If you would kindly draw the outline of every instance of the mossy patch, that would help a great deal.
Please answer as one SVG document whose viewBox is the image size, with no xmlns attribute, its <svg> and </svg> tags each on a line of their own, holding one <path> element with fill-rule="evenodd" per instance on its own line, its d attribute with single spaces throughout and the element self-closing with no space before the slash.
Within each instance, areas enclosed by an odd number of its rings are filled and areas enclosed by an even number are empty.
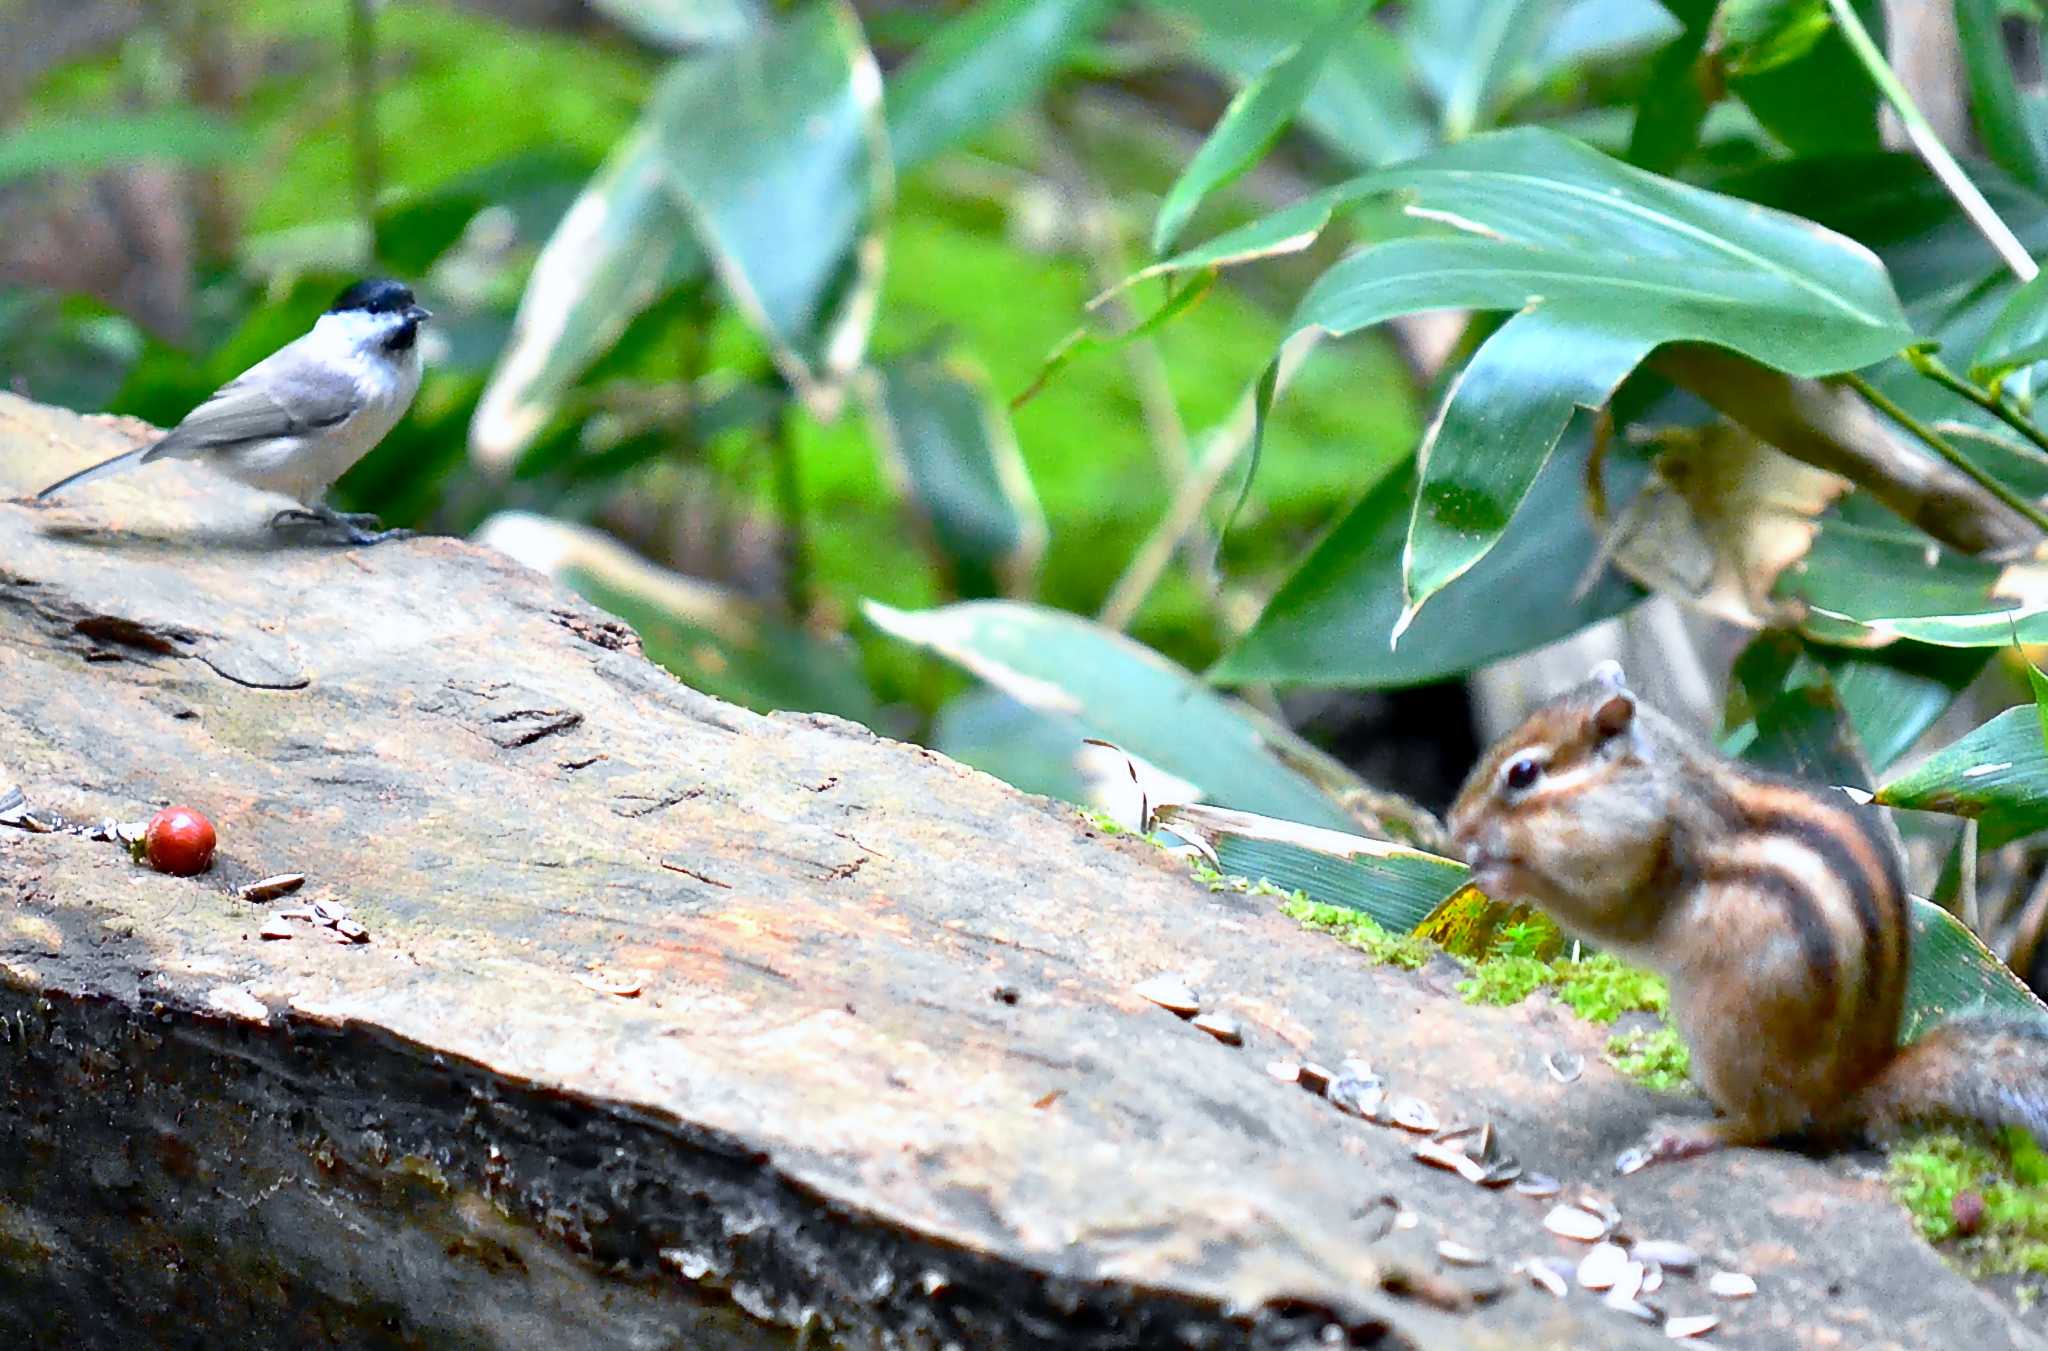
<svg viewBox="0 0 2048 1351">
<path fill-rule="evenodd" d="M 1300 891 L 1281 901 L 1281 911 L 1309 928 L 1328 934 L 1349 946 L 1364 952 L 1375 962 L 1407 969 L 1418 969 L 1427 963 L 1436 949 L 1427 941 L 1411 935 L 1393 933 L 1364 913 L 1342 907 L 1310 901 Z"/>
<path fill-rule="evenodd" d="M 1471 966 L 1471 975 L 1457 984 L 1460 992 L 1469 1003 L 1511 1005 L 1542 988 L 1551 988 L 1562 1002 L 1588 1021 L 1607 1024 L 1627 1012 L 1664 1012 L 1668 1002 L 1667 988 L 1659 976 L 1626 965 L 1606 954 L 1546 961 L 1514 951 L 1509 934 L 1504 932 L 1494 954 Z"/>
<path fill-rule="evenodd" d="M 1618 1071 L 1654 1091 L 1675 1092 L 1685 1089 L 1689 1082 L 1689 1053 L 1675 1029 L 1665 1023 L 1654 1027 L 1641 1027 L 1613 1035 L 1605 1045 L 1604 1059 Z"/>
<path fill-rule="evenodd" d="M 1995 1135 L 1982 1132 L 1944 1132 L 1915 1135 L 1891 1149 L 1887 1181 L 1923 1236 L 1937 1245 L 1956 1265 L 1975 1277 L 2012 1274 L 2048 1276 L 2048 1158 L 2027 1133 L 2010 1129 Z M 1960 1208 L 1956 1199 L 1967 1192 L 1982 1199 L 1981 1215 L 1973 1233 L 1964 1234 L 1962 1220 L 1975 1205 L 1967 1199 Z"/>
</svg>

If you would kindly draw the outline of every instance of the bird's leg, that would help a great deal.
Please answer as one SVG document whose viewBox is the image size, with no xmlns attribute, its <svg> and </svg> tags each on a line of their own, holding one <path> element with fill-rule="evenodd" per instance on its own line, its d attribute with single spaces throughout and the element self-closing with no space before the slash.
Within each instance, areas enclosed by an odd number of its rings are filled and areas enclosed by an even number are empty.
<svg viewBox="0 0 2048 1351">
<path fill-rule="evenodd" d="M 284 528 L 296 525 L 318 525 L 334 529 L 351 545 L 373 545 L 387 540 L 410 537 L 413 532 L 404 528 L 378 529 L 379 519 L 375 514 L 337 512 L 322 503 L 306 508 L 292 508 L 278 512 L 270 522 L 271 528 Z"/>
</svg>

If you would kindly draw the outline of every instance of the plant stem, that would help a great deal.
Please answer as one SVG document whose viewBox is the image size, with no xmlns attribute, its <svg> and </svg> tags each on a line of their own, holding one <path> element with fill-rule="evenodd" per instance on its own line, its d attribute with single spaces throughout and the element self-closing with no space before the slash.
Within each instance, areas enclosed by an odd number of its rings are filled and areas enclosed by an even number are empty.
<svg viewBox="0 0 2048 1351">
<path fill-rule="evenodd" d="M 1918 348 L 1908 348 L 1905 354 L 1907 362 L 1923 375 L 1992 414 L 2044 452 L 2048 452 L 2048 434 L 2013 407 L 2001 396 L 1994 395 L 1957 375 L 1926 350 Z"/>
<path fill-rule="evenodd" d="M 800 620 L 811 610 L 811 561 L 794 428 L 799 403 L 793 396 L 776 420 L 773 440 L 778 494 L 785 538 L 784 545 L 787 572 L 784 593 L 789 611 Z"/>
<path fill-rule="evenodd" d="M 1985 471 L 1964 455 L 1950 442 L 1881 393 L 1859 374 L 1848 371 L 1837 378 L 1854 390 L 1867 402 L 1921 440 L 1956 468 L 2044 532 L 2048 534 L 2048 516 L 2040 507 Z"/>
<path fill-rule="evenodd" d="M 367 236 L 369 257 L 373 261 L 380 256 L 375 208 L 379 190 L 380 169 L 375 120 L 375 36 L 373 0 L 350 0 L 349 46 L 355 191 L 358 211 Z"/>
<path fill-rule="evenodd" d="M 1913 146 L 2002 259 L 2022 281 L 2032 281 L 2040 269 L 2024 247 L 1963 171 L 1896 75 L 1854 11 L 1851 0 L 1828 0 L 1829 8 L 1848 43 L 1882 93 L 1895 109 Z"/>
</svg>

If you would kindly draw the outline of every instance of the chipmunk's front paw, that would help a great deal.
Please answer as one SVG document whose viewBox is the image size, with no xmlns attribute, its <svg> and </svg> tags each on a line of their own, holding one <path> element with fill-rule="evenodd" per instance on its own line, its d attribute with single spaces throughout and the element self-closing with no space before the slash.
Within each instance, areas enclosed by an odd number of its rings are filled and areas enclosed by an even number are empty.
<svg viewBox="0 0 2048 1351">
<path fill-rule="evenodd" d="M 1718 1124 L 1683 1119 L 1656 1122 L 1641 1141 L 1617 1157 L 1614 1167 L 1619 1174 L 1629 1174 L 1655 1163 L 1675 1162 L 1719 1150 L 1729 1143 Z"/>
</svg>

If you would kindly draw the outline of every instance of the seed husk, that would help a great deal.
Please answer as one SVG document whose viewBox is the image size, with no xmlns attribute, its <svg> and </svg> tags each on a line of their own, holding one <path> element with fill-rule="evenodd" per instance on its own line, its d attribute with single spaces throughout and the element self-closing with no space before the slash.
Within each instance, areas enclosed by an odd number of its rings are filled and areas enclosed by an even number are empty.
<svg viewBox="0 0 2048 1351">
<path fill-rule="evenodd" d="M 1513 1158 L 1501 1158 L 1485 1165 L 1482 1175 L 1476 1179 L 1478 1185 L 1490 1188 L 1498 1188 L 1517 1181 L 1524 1174 L 1521 1165 Z"/>
<path fill-rule="evenodd" d="M 1560 1204 L 1553 1207 L 1544 1218 L 1544 1227 L 1554 1234 L 1581 1242 L 1595 1243 L 1605 1238 L 1611 1227 L 1604 1219 L 1576 1205 Z"/>
<path fill-rule="evenodd" d="M 1673 1339 L 1687 1339 L 1701 1336 L 1718 1326 L 1718 1317 L 1710 1314 L 1673 1316 L 1665 1321 L 1664 1332 L 1667 1337 Z"/>
<path fill-rule="evenodd" d="M 1490 1260 L 1482 1252 L 1452 1240 L 1445 1239 L 1438 1242 L 1436 1248 L 1438 1256 L 1448 1264 L 1459 1266 L 1482 1266 Z"/>
<path fill-rule="evenodd" d="M 1754 1295 L 1758 1289 L 1755 1280 L 1747 1274 L 1737 1272 L 1721 1271 L 1716 1273 L 1708 1280 L 1708 1289 L 1715 1296 L 1728 1299 L 1745 1299 Z"/>
<path fill-rule="evenodd" d="M 1434 1140 L 1424 1139 L 1415 1144 L 1412 1156 L 1419 1161 L 1448 1171 L 1459 1172 L 1465 1164 L 1470 1162 L 1463 1153 Z"/>
<path fill-rule="evenodd" d="M 1645 1240 L 1635 1243 L 1630 1252 L 1637 1260 L 1683 1274 L 1690 1274 L 1699 1264 L 1698 1253 L 1683 1243 L 1665 1240 Z"/>
<path fill-rule="evenodd" d="M 1614 1167 L 1616 1173 L 1625 1176 L 1633 1174 L 1648 1166 L 1655 1158 L 1651 1150 L 1642 1146 L 1634 1146 L 1617 1156 Z"/>
<path fill-rule="evenodd" d="M 1558 1051 L 1546 1056 L 1544 1063 L 1547 1071 L 1556 1082 L 1563 1084 L 1569 1084 L 1577 1080 L 1583 1073 L 1584 1062 L 1583 1057 L 1574 1052 Z"/>
<path fill-rule="evenodd" d="M 1560 1300 L 1567 1298 L 1569 1293 L 1569 1284 L 1552 1259 L 1544 1258 L 1531 1258 L 1524 1261 L 1520 1266 L 1522 1271 L 1536 1287 L 1545 1291 Z"/>
<path fill-rule="evenodd" d="M 1604 1291 L 1615 1288 L 1622 1280 L 1630 1263 L 1627 1251 L 1612 1242 L 1603 1241 L 1590 1248 L 1579 1263 L 1575 1273 L 1578 1284 L 1587 1290 Z M 1630 1291 L 1631 1299 L 1635 1292 Z"/>
<path fill-rule="evenodd" d="M 264 878 L 243 887 L 240 894 L 243 900 L 259 903 L 277 899 L 297 891 L 305 884 L 306 876 L 300 873 L 283 873 Z"/>
<path fill-rule="evenodd" d="M 1200 1011 L 1199 997 L 1181 978 L 1161 974 L 1144 981 L 1133 987 L 1133 993 L 1184 1018 L 1192 1017 Z"/>
<path fill-rule="evenodd" d="M 1279 1082 L 1289 1084 L 1298 1083 L 1301 1066 L 1296 1062 L 1269 1062 L 1265 1069 L 1268 1075 Z"/>
<path fill-rule="evenodd" d="M 1309 1092 L 1319 1095 L 1326 1095 L 1335 1078 L 1325 1066 L 1312 1062 L 1304 1062 L 1299 1068 L 1298 1084 Z"/>
<path fill-rule="evenodd" d="M 288 921 L 283 916 L 272 916 L 265 922 L 260 931 L 260 937 L 266 940 L 280 940 L 293 938 L 293 931 Z"/>
<path fill-rule="evenodd" d="M 1663 1321 L 1662 1315 L 1652 1306 L 1633 1298 L 1616 1298 L 1617 1292 L 1612 1292 L 1602 1301 L 1607 1307 L 1628 1315 L 1646 1323 L 1658 1324 Z"/>
<path fill-rule="evenodd" d="M 1561 1183 L 1554 1177 L 1538 1172 L 1523 1172 L 1513 1181 L 1514 1189 L 1518 1194 L 1540 1199 L 1556 1196 L 1561 1190 Z"/>
<path fill-rule="evenodd" d="M 1384 1094 L 1382 1087 L 1375 1081 L 1371 1081 L 1340 1072 L 1325 1093 L 1329 1101 L 1341 1111 L 1369 1119 L 1376 1119 Z"/>
<path fill-rule="evenodd" d="M 1440 1123 L 1433 1109 L 1419 1099 L 1409 1096 L 1402 1096 L 1394 1100 L 1391 1109 L 1393 1123 L 1403 1129 L 1426 1134 L 1435 1133 L 1440 1127 Z"/>
<path fill-rule="evenodd" d="M 1228 1046 L 1240 1046 L 1243 1042 L 1241 1026 L 1236 1019 L 1222 1013 L 1213 1012 L 1198 1015 L 1192 1019 L 1192 1024 L 1218 1041 Z"/>
</svg>

